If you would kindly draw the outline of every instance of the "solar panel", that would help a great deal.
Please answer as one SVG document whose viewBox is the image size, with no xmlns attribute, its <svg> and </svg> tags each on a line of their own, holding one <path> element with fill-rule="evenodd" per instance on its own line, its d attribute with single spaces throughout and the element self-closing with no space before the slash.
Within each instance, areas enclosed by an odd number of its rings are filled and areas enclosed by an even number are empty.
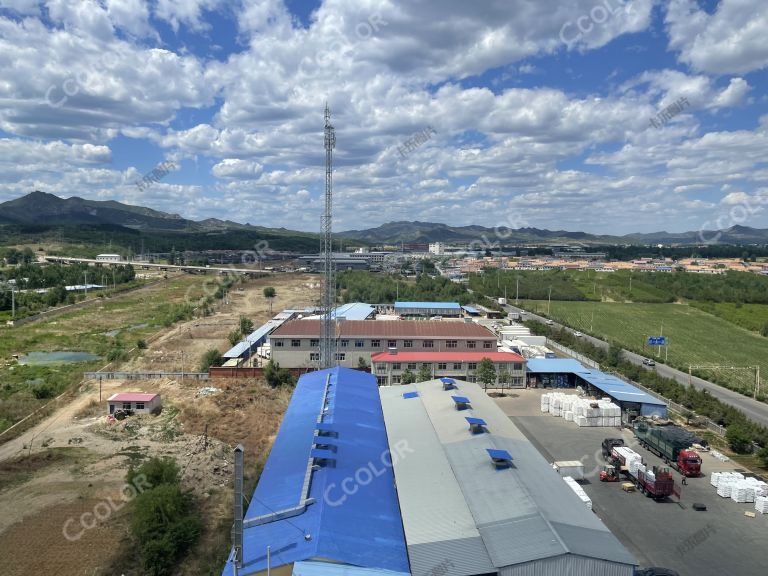
<svg viewBox="0 0 768 576">
<path fill-rule="evenodd" d="M 506 462 L 514 460 L 509 452 L 505 450 L 499 449 L 486 449 L 489 455 L 494 462 L 498 461 L 502 461 Z"/>
<path fill-rule="evenodd" d="M 445 384 L 455 384 L 455 380 L 451 378 L 443 377 L 439 379 Z"/>
<path fill-rule="evenodd" d="M 466 397 L 460 396 L 452 396 L 452 398 L 456 404 L 469 404 L 470 400 Z"/>
<path fill-rule="evenodd" d="M 407 392 L 403 394 L 403 398 L 406 399 L 418 397 L 418 392 Z"/>
<path fill-rule="evenodd" d="M 465 417 L 465 418 L 470 425 L 479 425 L 483 426 L 487 424 L 486 423 L 482 418 L 470 417 Z"/>
<path fill-rule="evenodd" d="M 313 448 L 310 453 L 311 457 L 321 460 L 335 460 L 336 455 L 333 451 L 326 449 L 317 448 Z"/>
</svg>

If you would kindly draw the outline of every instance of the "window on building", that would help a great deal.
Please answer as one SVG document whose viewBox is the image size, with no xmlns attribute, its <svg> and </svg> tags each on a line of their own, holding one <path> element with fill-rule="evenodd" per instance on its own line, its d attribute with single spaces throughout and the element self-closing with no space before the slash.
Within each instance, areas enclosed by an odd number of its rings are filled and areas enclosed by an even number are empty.
<svg viewBox="0 0 768 576">
<path fill-rule="evenodd" d="M 476 381 L 476 376 L 471 375 L 467 377 L 467 381 L 473 383 L 477 382 Z"/>
<path fill-rule="evenodd" d="M 344 339 L 340 340 L 340 346 L 343 347 L 347 347 L 349 342 L 349 340 L 347 339 Z"/>
<path fill-rule="evenodd" d="M 454 362 L 456 363 L 453 363 L 453 369 L 456 370 L 461 370 L 462 366 L 462 363 L 458 362 L 459 363 Z"/>
<path fill-rule="evenodd" d="M 401 376 L 395 375 L 396 376 L 392 376 L 391 379 L 393 384 L 400 384 L 401 382 Z"/>
<path fill-rule="evenodd" d="M 522 370 L 522 363 L 514 363 L 513 366 L 513 370 L 518 371 Z"/>
<path fill-rule="evenodd" d="M 397 341 L 395 340 L 388 340 L 387 343 L 388 348 L 396 348 L 397 346 Z"/>
<path fill-rule="evenodd" d="M 135 410 L 144 410 L 145 408 L 145 404 L 142 402 L 138 402 L 137 401 Z"/>
<path fill-rule="evenodd" d="M 310 353 L 310 361 L 319 361 L 320 359 L 320 353 L 319 353 L 314 352 Z"/>
<path fill-rule="evenodd" d="M 401 368 L 401 363 L 393 363 L 392 365 L 392 369 L 395 370 L 400 370 Z"/>
<path fill-rule="evenodd" d="M 490 349 L 492 346 L 492 342 L 490 341 L 484 341 L 483 344 L 483 348 L 488 349 Z"/>
<path fill-rule="evenodd" d="M 310 342 L 310 347 L 318 347 L 320 343 L 320 340 L 318 339 L 311 339 Z"/>
<path fill-rule="evenodd" d="M 417 368 L 417 364 L 415 363 L 408 363 L 407 368 L 410 370 L 416 370 Z"/>
<path fill-rule="evenodd" d="M 476 347 L 477 342 L 473 340 L 468 340 L 467 343 L 467 347 L 470 349 L 475 349 Z"/>
<path fill-rule="evenodd" d="M 431 370 L 431 364 L 429 363 L 422 363 L 422 367 L 426 368 L 430 368 Z"/>
<path fill-rule="evenodd" d="M 446 348 L 457 348 L 458 346 L 458 341 L 456 340 L 447 340 L 446 343 Z"/>
<path fill-rule="evenodd" d="M 477 368 L 477 363 L 475 362 L 472 362 L 468 363 L 468 369 L 471 370 L 476 370 Z"/>
<path fill-rule="evenodd" d="M 522 386 L 523 384 L 523 378 L 521 377 L 513 377 L 512 380 L 512 384 L 518 386 Z"/>
<path fill-rule="evenodd" d="M 385 376 L 378 376 L 377 379 L 377 383 L 379 386 L 383 386 L 387 385 L 387 377 Z"/>
<path fill-rule="evenodd" d="M 341 352 L 342 353 L 336 353 L 336 360 L 340 361 L 344 361 L 345 359 L 345 353 Z"/>
<path fill-rule="evenodd" d="M 437 369 L 440 370 L 446 370 L 447 368 L 447 363 L 443 362 L 437 364 Z"/>
<path fill-rule="evenodd" d="M 292 339 L 291 342 L 291 347 L 295 347 L 294 348 L 302 346 L 301 345 L 301 340 L 299 339 Z"/>
<path fill-rule="evenodd" d="M 375 372 L 379 374 L 384 374 L 387 372 L 387 368 L 385 364 L 381 363 L 377 364 L 376 363 Z"/>
<path fill-rule="evenodd" d="M 355 340 L 355 348 L 363 348 L 365 345 L 365 341 L 363 340 Z"/>
<path fill-rule="evenodd" d="M 411 340 L 404 340 L 403 343 L 404 348 L 412 348 L 413 346 L 413 341 Z"/>
<path fill-rule="evenodd" d="M 432 340 L 424 340 L 423 343 L 423 348 L 434 348 L 434 341 Z"/>
<path fill-rule="evenodd" d="M 371 347 L 374 348 L 379 348 L 381 345 L 381 341 L 378 339 L 373 339 L 371 342 Z"/>
<path fill-rule="evenodd" d="M 123 409 L 126 410 L 131 410 L 132 406 L 131 402 L 123 402 L 122 405 Z"/>
<path fill-rule="evenodd" d="M 281 339 L 274 339 L 273 342 L 274 347 L 284 347 L 284 341 Z"/>
</svg>

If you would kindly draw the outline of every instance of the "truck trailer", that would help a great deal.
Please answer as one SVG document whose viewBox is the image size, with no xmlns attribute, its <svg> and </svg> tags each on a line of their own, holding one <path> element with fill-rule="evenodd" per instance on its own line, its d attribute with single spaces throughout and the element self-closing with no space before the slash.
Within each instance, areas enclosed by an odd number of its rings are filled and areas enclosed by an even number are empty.
<svg viewBox="0 0 768 576">
<path fill-rule="evenodd" d="M 641 419 L 633 421 L 633 430 L 641 445 L 663 458 L 665 462 L 687 477 L 697 477 L 701 475 L 702 460 L 698 453 L 690 447 L 695 443 L 706 446 L 706 441 L 697 437 L 680 426 L 672 425 L 660 426 Z"/>
<path fill-rule="evenodd" d="M 613 448 L 612 453 L 613 463 L 616 468 L 628 476 L 642 493 L 657 500 L 663 499 L 676 493 L 672 474 L 669 469 L 655 466 L 650 469 L 643 465 L 639 454 L 627 447 L 619 446 Z"/>
</svg>

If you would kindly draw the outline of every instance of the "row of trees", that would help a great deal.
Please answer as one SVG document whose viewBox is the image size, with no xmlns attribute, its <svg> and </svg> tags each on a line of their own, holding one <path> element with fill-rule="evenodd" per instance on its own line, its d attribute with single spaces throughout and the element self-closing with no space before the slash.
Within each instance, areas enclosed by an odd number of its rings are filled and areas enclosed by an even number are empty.
<svg viewBox="0 0 768 576">
<path fill-rule="evenodd" d="M 433 277 L 425 273 L 418 275 L 415 281 L 405 279 L 399 276 L 376 274 L 364 271 L 345 271 L 338 274 L 337 287 L 341 290 L 343 302 L 351 302 L 394 303 L 397 299 L 415 301 L 450 301 L 468 304 L 474 299 L 464 286 L 453 282 L 441 276 Z"/>
<path fill-rule="evenodd" d="M 116 284 L 123 284 L 131 281 L 136 277 L 133 267 L 129 265 L 121 265 L 110 268 L 99 266 L 92 267 L 82 263 L 76 264 L 51 264 L 45 265 L 25 264 L 3 270 L 0 276 L 3 281 L 14 280 L 17 289 L 28 289 L 49 288 L 59 286 L 83 284 L 87 277 L 88 283 L 109 285 Z"/>
</svg>

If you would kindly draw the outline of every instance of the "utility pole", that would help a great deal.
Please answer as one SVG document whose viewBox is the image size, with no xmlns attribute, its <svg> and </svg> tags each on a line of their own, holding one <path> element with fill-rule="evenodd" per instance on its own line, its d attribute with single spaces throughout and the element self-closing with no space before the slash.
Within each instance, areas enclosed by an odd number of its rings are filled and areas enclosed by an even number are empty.
<svg viewBox="0 0 768 576">
<path fill-rule="evenodd" d="M 663 329 L 664 319 L 662 318 L 661 322 L 661 326 L 659 335 L 660 337 L 663 336 Z M 659 344 L 658 349 L 658 356 L 660 356 L 661 344 Z"/>
<path fill-rule="evenodd" d="M 88 287 L 87 280 L 87 271 L 84 271 L 84 276 L 85 284 L 84 282 L 85 293 L 85 297 L 87 300 L 87 291 Z"/>
<path fill-rule="evenodd" d="M 516 279 L 516 296 L 515 301 L 516 305 L 518 305 L 519 293 L 519 276 L 517 276 Z"/>
<path fill-rule="evenodd" d="M 550 314 L 551 296 L 552 287 L 550 284 L 548 297 L 547 316 L 551 315 Z"/>
</svg>

